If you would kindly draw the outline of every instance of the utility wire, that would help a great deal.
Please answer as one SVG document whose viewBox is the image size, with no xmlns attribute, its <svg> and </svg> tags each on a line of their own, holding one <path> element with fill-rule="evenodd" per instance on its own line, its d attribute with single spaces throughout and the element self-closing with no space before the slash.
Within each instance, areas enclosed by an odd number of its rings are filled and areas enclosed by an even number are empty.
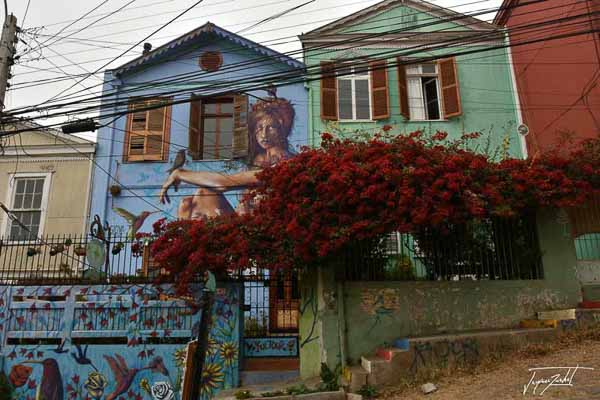
<svg viewBox="0 0 600 400">
<path fill-rule="evenodd" d="M 100 67 L 95 70 L 94 73 L 99 72 L 114 61 L 120 58 L 132 50 L 138 45 L 142 43 L 169 25 L 204 1 L 205 0 L 198 0 L 191 6 L 159 28 L 131 47 L 112 60 L 104 64 Z M 83 77 L 74 84 L 62 91 L 45 102 L 40 104 L 43 104 L 59 96 L 74 87 L 78 84 L 86 80 L 89 77 Z"/>
<path fill-rule="evenodd" d="M 496 48 L 502 48 L 498 46 L 494 46 L 496 47 L 484 49 L 484 51 L 488 51 L 492 50 Z M 455 54 L 466 54 L 473 53 L 473 51 L 469 51 L 468 52 L 458 53 Z M 582 34 L 588 33 L 590 32 L 577 32 L 577 35 Z M 411 60 L 411 62 L 416 62 L 421 60 L 416 59 L 418 60 Z M 575 35 L 570 34 L 566 37 L 573 36 Z M 117 105 L 120 103 L 114 103 L 111 105 Z M 189 91 L 189 89 L 185 89 L 184 91 Z M 291 83 L 286 81 L 286 85 L 287 84 Z M 173 94 L 176 92 L 172 92 L 169 94 Z M 462 43 L 458 43 L 459 46 Z M 443 56 L 448 56 L 448 54 L 447 54 Z M 561 35 L 560 37 L 564 36 L 565 35 Z M 53 116 L 57 115 L 58 114 L 54 114 Z M 399 54 L 402 55 L 406 55 L 404 54 Z M 429 58 L 432 59 L 436 59 L 434 58 Z M 540 39 L 538 40 L 542 40 L 544 39 Z M 119 104 L 123 104 L 125 103 L 121 103 Z M 531 42 L 530 40 L 528 43 Z M 256 82 L 256 79 L 255 81 L 252 82 Z M 502 46 L 505 47 L 507 46 Z M 201 88 L 204 89 L 206 88 Z M 89 107 L 88 110 L 90 109 Z"/>
</svg>

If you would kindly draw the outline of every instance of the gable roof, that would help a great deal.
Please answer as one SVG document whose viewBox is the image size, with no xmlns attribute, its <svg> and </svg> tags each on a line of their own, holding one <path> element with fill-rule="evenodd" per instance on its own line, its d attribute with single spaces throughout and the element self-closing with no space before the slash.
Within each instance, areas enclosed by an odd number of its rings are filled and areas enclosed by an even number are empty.
<svg viewBox="0 0 600 400">
<path fill-rule="evenodd" d="M 197 41 L 203 38 L 208 38 L 215 37 L 227 40 L 240 46 L 256 52 L 264 56 L 272 57 L 285 64 L 293 68 L 303 69 L 305 64 L 288 56 L 278 52 L 219 27 L 211 22 L 207 23 L 165 44 L 158 47 L 147 54 L 141 56 L 114 69 L 113 73 L 117 75 L 121 75 L 132 71 L 151 62 L 157 63 L 169 56 L 192 49 Z"/>
<path fill-rule="evenodd" d="M 495 25 L 503 26 L 505 25 L 512 12 L 513 9 L 519 4 L 519 0 L 503 0 L 503 2 L 493 21 Z"/>
<path fill-rule="evenodd" d="M 300 36 L 300 38 L 329 33 L 334 33 L 340 29 L 350 26 L 380 14 L 392 8 L 403 5 L 442 19 L 451 19 L 453 23 L 460 25 L 468 25 L 471 30 L 482 30 L 487 31 L 499 29 L 496 25 L 466 15 L 428 2 L 423 0 L 384 0 L 378 3 L 306 33 Z"/>
<path fill-rule="evenodd" d="M 76 136 L 67 134 L 55 129 L 38 124 L 32 121 L 17 121 L 13 123 L 6 124 L 5 129 L 9 132 L 12 130 L 19 130 L 30 129 L 24 137 L 19 146 L 4 149 L 4 155 L 8 156 L 23 155 L 48 155 L 58 155 L 67 153 L 72 154 L 91 154 L 95 153 L 96 143 L 92 141 Z"/>
</svg>

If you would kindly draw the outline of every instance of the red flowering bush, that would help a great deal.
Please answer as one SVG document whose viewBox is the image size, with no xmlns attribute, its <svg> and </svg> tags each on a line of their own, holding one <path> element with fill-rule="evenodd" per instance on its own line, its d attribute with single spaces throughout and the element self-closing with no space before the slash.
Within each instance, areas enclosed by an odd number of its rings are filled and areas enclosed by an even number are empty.
<svg viewBox="0 0 600 400">
<path fill-rule="evenodd" d="M 259 172 L 258 178 L 263 184 L 250 195 L 258 201 L 251 214 L 226 216 L 200 221 L 161 222 L 154 227 L 159 237 L 151 247 L 156 260 L 177 277 L 182 291 L 194 275 L 206 269 L 229 270 L 255 266 L 274 269 L 307 265 L 332 255 L 353 241 L 371 239 L 393 231 L 414 232 L 432 229 L 443 232 L 446 227 L 484 218 L 516 216 L 528 210 L 544 207 L 563 207 L 581 204 L 600 191 L 600 161 L 598 140 L 587 143 L 570 156 L 548 155 L 532 160 L 506 159 L 495 163 L 486 156 L 467 149 L 467 141 L 476 138 L 476 134 L 464 135 L 459 141 L 447 142 L 444 131 L 426 138 L 419 131 L 409 135 L 392 137 L 380 136 L 365 142 L 338 140 L 328 133 L 322 136 L 322 148 L 304 150 L 295 157 Z"/>
</svg>

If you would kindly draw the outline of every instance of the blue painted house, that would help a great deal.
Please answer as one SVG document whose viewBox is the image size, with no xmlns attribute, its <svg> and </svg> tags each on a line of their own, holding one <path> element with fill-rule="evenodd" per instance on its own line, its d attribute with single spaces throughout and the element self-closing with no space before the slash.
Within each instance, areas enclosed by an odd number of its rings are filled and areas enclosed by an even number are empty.
<svg viewBox="0 0 600 400">
<path fill-rule="evenodd" d="M 97 165 L 93 179 L 91 215 L 99 215 L 102 221 L 108 221 L 115 233 L 150 231 L 153 222 L 161 218 L 198 218 L 245 210 L 239 201 L 245 190 L 255 184 L 254 173 L 262 167 L 291 156 L 303 145 L 307 145 L 307 93 L 302 82 L 303 63 L 208 23 L 150 52 L 148 44 L 142 56 L 118 68 L 106 72 L 104 88 L 105 99 L 102 111 L 102 129 L 98 132 Z M 131 110 L 127 115 L 114 119 L 117 113 Z"/>
<path fill-rule="evenodd" d="M 209 23 L 153 50 L 147 43 L 141 56 L 105 74 L 101 118 L 91 196 L 90 232 L 87 236 L 53 238 L 50 260 L 62 273 L 42 283 L 19 280 L 0 288 L 0 370 L 14 390 L 13 398 L 78 399 L 180 399 L 187 343 L 195 334 L 200 318 L 198 308 L 175 296 L 172 285 L 150 285 L 156 272 L 143 241 L 134 239 L 135 233 L 149 232 L 157 219 L 195 219 L 248 210 L 240 201 L 245 191 L 257 183 L 255 175 L 260 169 L 292 156 L 307 142 L 307 93 L 302 80 L 304 64 Z M 257 271 L 244 283 L 219 283 L 212 312 L 213 321 L 201 390 L 205 399 L 224 389 L 247 383 L 273 376 L 274 372 L 247 372 L 269 359 L 291 370 L 280 377 L 298 374 L 299 289 L 295 277 L 272 277 Z M 27 256 L 36 261 L 38 243 L 31 243 Z"/>
</svg>

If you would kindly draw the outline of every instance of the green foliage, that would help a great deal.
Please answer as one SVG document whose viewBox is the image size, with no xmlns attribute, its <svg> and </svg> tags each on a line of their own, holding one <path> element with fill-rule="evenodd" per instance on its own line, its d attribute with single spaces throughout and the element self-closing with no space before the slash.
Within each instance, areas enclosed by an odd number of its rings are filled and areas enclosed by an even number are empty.
<svg viewBox="0 0 600 400">
<path fill-rule="evenodd" d="M 261 394 L 261 396 L 267 398 L 272 397 L 276 397 L 285 395 L 285 392 L 279 390 L 277 391 L 269 392 L 265 392 Z"/>
<path fill-rule="evenodd" d="M 240 390 L 235 393 L 235 397 L 237 400 L 241 400 L 248 399 L 254 397 L 255 397 L 250 391 L 246 390 Z"/>
<path fill-rule="evenodd" d="M 321 383 L 318 388 L 323 391 L 335 391 L 339 390 L 340 384 L 339 382 L 342 370 L 341 364 L 338 364 L 334 370 L 331 370 L 325 363 L 321 363 L 321 371 L 320 373 Z"/>
<path fill-rule="evenodd" d="M 304 384 L 300 384 L 300 385 L 288 387 L 285 392 L 289 395 L 299 395 L 313 393 L 316 391 L 310 389 Z"/>
<path fill-rule="evenodd" d="M 374 386 L 368 384 L 364 384 L 361 388 L 357 393 L 364 397 L 363 398 L 367 399 L 371 399 L 376 398 L 379 394 L 377 390 Z"/>
<path fill-rule="evenodd" d="M 8 379 L 4 372 L 0 373 L 0 399 L 12 399 L 14 394 L 14 389 L 13 387 L 8 380 Z"/>
</svg>

